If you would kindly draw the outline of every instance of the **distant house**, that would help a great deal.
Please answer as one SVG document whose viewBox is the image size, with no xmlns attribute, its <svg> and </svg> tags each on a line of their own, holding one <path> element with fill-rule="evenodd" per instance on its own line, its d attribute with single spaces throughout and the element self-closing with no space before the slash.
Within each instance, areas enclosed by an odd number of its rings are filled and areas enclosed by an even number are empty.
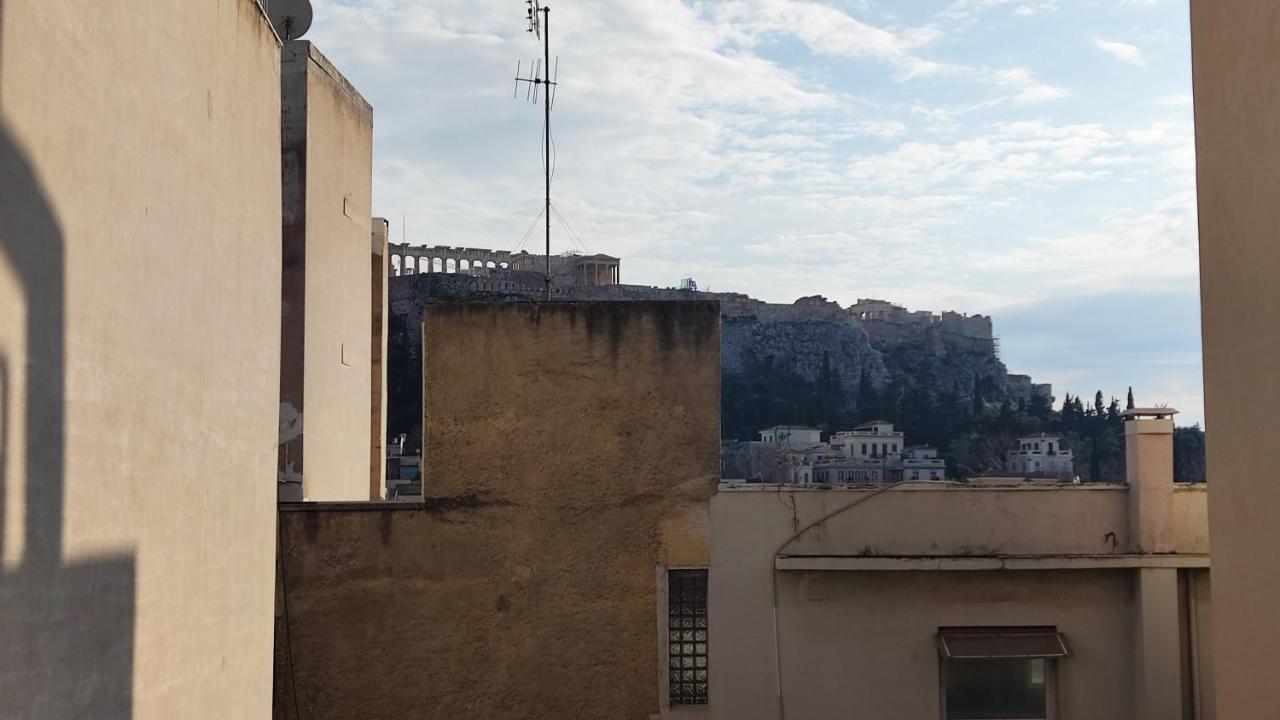
<svg viewBox="0 0 1280 720">
<path fill-rule="evenodd" d="M 769 428 L 760 431 L 761 441 L 767 443 L 784 446 L 790 448 L 805 448 L 821 444 L 821 431 L 815 428 L 795 425 L 780 425 Z"/>
<path fill-rule="evenodd" d="M 891 470 L 883 459 L 859 460 L 839 460 L 818 465 L 812 469 L 813 483 L 826 485 L 847 484 L 876 484 L 886 482 L 890 479 Z"/>
<path fill-rule="evenodd" d="M 1071 480 L 1074 476 L 1074 459 L 1072 450 L 1064 448 L 1061 435 L 1043 434 L 1020 437 L 1018 448 L 1008 453 L 1007 468 L 1010 473 L 1031 477 L 1052 477 L 1062 480 Z"/>
<path fill-rule="evenodd" d="M 904 434 L 900 431 L 895 431 L 893 424 L 882 420 L 876 420 L 857 426 L 854 430 L 834 433 L 831 439 L 831 448 L 844 457 L 854 459 L 880 459 L 898 456 L 904 449 Z"/>
<path fill-rule="evenodd" d="M 939 457 L 937 449 L 926 445 L 909 447 L 905 450 L 899 464 L 894 470 L 894 479 L 900 481 L 923 480 L 944 480 L 946 475 L 946 465 L 945 460 Z"/>
</svg>

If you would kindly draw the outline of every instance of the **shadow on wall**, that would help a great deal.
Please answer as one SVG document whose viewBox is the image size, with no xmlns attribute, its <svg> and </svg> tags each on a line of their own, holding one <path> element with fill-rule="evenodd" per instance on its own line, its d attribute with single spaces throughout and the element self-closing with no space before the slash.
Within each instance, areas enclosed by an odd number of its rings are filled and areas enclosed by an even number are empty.
<svg viewBox="0 0 1280 720">
<path fill-rule="evenodd" d="M 135 560 L 129 555 L 86 557 L 68 563 L 62 552 L 65 455 L 65 243 L 57 218 L 31 164 L 8 127 L 5 97 L 0 93 L 0 269 L 0 299 L 17 294 L 18 307 L 4 310 L 9 317 L 25 316 L 22 329 L 0 327 L 0 560 L 0 716 L 8 720 L 87 718 L 117 720 L 131 717 L 135 589 Z M 6 0 L 0 0 L 0 52 L 6 36 Z M 20 516 L 7 505 L 22 497 Z M 6 519 L 23 523 L 19 529 L 4 527 Z M 6 546 L 6 541 L 22 543 L 18 550 Z M 17 282 L 7 287 L 6 273 Z"/>
</svg>

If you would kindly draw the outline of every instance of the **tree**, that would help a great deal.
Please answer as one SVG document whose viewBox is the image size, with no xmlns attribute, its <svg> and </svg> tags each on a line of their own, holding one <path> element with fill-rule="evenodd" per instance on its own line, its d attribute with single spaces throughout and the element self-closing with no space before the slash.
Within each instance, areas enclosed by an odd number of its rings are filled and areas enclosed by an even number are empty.
<svg viewBox="0 0 1280 720">
<path fill-rule="evenodd" d="M 1015 424 L 1015 418 L 1011 401 L 1007 396 L 1002 402 L 999 415 L 997 421 L 997 426 L 1001 431 L 1008 432 L 1013 431 Z"/>
<path fill-rule="evenodd" d="M 1174 470 L 1174 482 L 1207 482 L 1205 458 L 1205 435 L 1199 424 L 1188 427 L 1175 428 L 1173 440 Z"/>
<path fill-rule="evenodd" d="M 857 401 L 859 414 L 865 419 L 870 419 L 874 417 L 884 417 L 883 399 L 873 384 L 869 373 L 864 369 L 860 375 Z"/>
<path fill-rule="evenodd" d="M 1053 414 L 1053 410 L 1051 402 L 1051 397 L 1039 392 L 1034 392 L 1031 397 L 1028 409 L 1029 414 L 1036 420 L 1037 429 L 1041 429 L 1045 423 L 1052 419 Z"/>
<path fill-rule="evenodd" d="M 1134 399 L 1133 390 L 1131 386 L 1128 389 L 1126 410 L 1131 410 L 1135 409 L 1135 403 Z"/>
<path fill-rule="evenodd" d="M 1109 427 L 1123 429 L 1123 420 L 1119 406 L 1119 400 L 1113 397 L 1108 407 L 1106 418 Z"/>
<path fill-rule="evenodd" d="M 1062 431 L 1069 432 L 1075 429 L 1077 425 L 1077 416 L 1075 413 L 1075 408 L 1071 394 L 1066 392 L 1060 416 Z"/>
</svg>

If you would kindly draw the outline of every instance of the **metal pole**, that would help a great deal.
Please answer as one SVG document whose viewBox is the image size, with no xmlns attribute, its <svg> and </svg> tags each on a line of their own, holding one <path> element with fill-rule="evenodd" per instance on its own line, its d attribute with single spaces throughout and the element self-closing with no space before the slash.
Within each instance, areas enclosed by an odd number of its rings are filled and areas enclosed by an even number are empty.
<svg viewBox="0 0 1280 720">
<path fill-rule="evenodd" d="M 550 134 L 550 85 L 546 84 L 544 88 L 544 133 L 545 221 L 545 237 L 546 241 L 545 258 L 545 301 L 551 301 L 550 248 L 550 218 L 551 214 L 550 199 L 551 162 L 552 164 Z M 550 81 L 549 42 L 549 7 L 543 7 L 544 68 L 547 75 L 545 80 Z"/>
</svg>

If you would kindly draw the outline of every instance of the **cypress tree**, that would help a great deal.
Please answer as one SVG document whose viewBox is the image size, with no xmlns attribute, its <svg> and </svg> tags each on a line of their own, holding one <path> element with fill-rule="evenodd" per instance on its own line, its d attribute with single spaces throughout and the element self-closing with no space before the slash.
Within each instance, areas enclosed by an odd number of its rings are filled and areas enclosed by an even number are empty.
<svg viewBox="0 0 1280 720">
<path fill-rule="evenodd" d="M 1126 410 L 1131 410 L 1135 409 L 1135 403 L 1134 399 L 1133 390 L 1131 386 L 1128 389 Z"/>
</svg>

